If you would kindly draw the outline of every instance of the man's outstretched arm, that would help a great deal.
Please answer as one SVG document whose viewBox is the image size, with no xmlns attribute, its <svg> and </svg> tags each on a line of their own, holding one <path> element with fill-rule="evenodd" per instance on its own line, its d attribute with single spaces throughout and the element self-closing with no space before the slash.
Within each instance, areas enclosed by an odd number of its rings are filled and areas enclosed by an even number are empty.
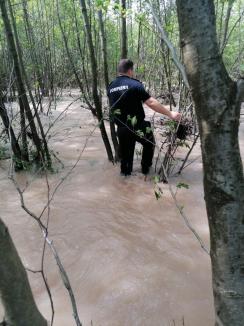
<svg viewBox="0 0 244 326">
<path fill-rule="evenodd" d="M 160 113 L 167 116 L 171 119 L 178 121 L 182 120 L 181 119 L 181 113 L 168 110 L 165 106 L 160 103 L 159 101 L 152 97 L 149 98 L 149 99 L 144 102 L 147 106 L 156 112 Z"/>
</svg>

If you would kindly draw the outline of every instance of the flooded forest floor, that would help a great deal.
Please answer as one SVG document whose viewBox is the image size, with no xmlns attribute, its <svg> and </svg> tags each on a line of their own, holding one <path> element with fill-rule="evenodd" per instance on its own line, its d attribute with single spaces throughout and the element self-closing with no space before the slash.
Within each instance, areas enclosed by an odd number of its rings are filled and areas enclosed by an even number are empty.
<svg viewBox="0 0 244 326">
<path fill-rule="evenodd" d="M 89 136 L 97 123 L 90 112 L 81 107 L 81 103 L 77 100 L 60 117 L 50 131 L 50 147 L 63 164 L 54 159 L 54 172 L 48 175 L 51 193 L 60 180 L 65 177 L 77 160 L 85 144 L 85 149 L 72 173 L 65 179 L 55 194 L 50 206 L 49 238 L 53 240 L 68 274 L 76 297 L 80 318 L 84 326 L 104 326 L 160 326 L 179 325 L 192 326 L 214 326 L 214 316 L 211 283 L 211 271 L 210 260 L 182 219 L 169 192 L 167 184 L 160 184 L 163 192 L 161 199 L 156 200 L 154 192 L 153 171 L 146 182 L 140 172 L 140 159 L 135 155 L 134 169 L 137 175 L 125 179 L 119 175 L 119 167 L 108 162 L 98 128 Z M 9 160 L 0 161 L 1 198 L 0 203 L 1 217 L 8 227 L 25 267 L 34 270 L 40 269 L 43 240 L 42 234 L 36 222 L 21 209 L 20 201 L 17 191 L 8 176 Z M 190 157 L 192 164 L 183 171 L 182 175 L 169 179 L 175 185 L 180 182 L 188 184 L 190 189 L 179 188 L 177 197 L 191 223 L 209 248 L 209 234 L 203 194 L 200 145 L 198 142 Z M 57 266 L 48 247 L 45 256 L 45 271 L 54 301 L 55 315 L 54 326 L 75 326 L 70 302 L 61 280 Z M 26 187 L 24 194 L 26 206 L 38 215 L 47 202 L 47 185 L 45 176 L 28 171 L 16 174 L 16 179 L 21 187 Z M 38 307 L 44 316 L 50 321 L 50 303 L 40 275 L 27 272 Z M 56 110 L 48 117 L 43 115 L 42 119 L 46 125 L 55 120 L 68 106 L 74 100 L 68 96 L 64 96 L 58 101 Z M 240 144 L 243 156 L 244 152 L 244 124 L 240 125 Z M 177 155 L 184 157 L 185 150 L 181 149 Z"/>
</svg>

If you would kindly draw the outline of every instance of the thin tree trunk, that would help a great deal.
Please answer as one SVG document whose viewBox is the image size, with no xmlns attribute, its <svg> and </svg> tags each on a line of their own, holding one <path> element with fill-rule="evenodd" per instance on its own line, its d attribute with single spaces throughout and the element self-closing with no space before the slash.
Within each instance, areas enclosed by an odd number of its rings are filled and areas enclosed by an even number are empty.
<svg viewBox="0 0 244 326">
<path fill-rule="evenodd" d="M 40 101 L 40 96 L 42 96 L 42 94 L 45 94 L 45 89 L 41 71 L 40 70 L 39 65 L 40 65 L 38 61 L 35 45 L 35 39 L 33 31 L 33 29 L 29 20 L 28 7 L 27 1 L 23 1 L 23 2 L 22 6 L 24 15 L 24 19 L 26 26 L 26 34 L 29 44 L 32 45 L 30 49 L 30 54 L 34 65 L 33 69 L 35 73 L 37 82 L 38 82 L 37 89 L 38 87 L 38 92 L 41 91 L 41 94 L 37 94 L 38 101 Z"/>
<path fill-rule="evenodd" d="M 1 260 L 0 269 L 0 293 L 5 311 L 5 321 L 7 325 L 16 326 L 47 326 L 47 322 L 40 313 L 35 303 L 26 272 L 14 245 L 10 236 L 7 228 L 0 218 L 0 262 Z"/>
<path fill-rule="evenodd" d="M 230 17 L 232 8 L 233 6 L 234 0 L 229 0 L 228 4 L 227 13 L 226 13 L 224 29 L 223 37 L 221 49 L 223 51 L 224 47 L 225 49 L 227 39 L 227 35 L 229 24 Z"/>
<path fill-rule="evenodd" d="M 15 44 L 11 26 L 9 18 L 7 12 L 5 0 L 0 0 L 0 5 L 2 16 L 3 21 L 6 33 L 9 49 L 10 52 L 13 58 L 14 64 L 14 68 L 16 76 L 18 92 L 20 104 L 20 108 L 24 109 L 29 123 L 34 143 L 36 147 L 37 153 L 37 159 L 43 161 L 42 152 L 42 148 L 40 139 L 37 132 L 33 117 L 28 101 L 22 75 L 17 52 Z"/>
<path fill-rule="evenodd" d="M 191 88 L 199 125 L 202 150 L 204 177 L 204 190 L 210 231 L 213 288 L 216 316 L 216 325 L 233 326 L 242 326 L 244 319 L 244 185 L 243 168 L 241 160 L 238 139 L 238 134 L 240 110 L 239 91 L 237 84 L 231 80 L 226 71 L 219 53 L 216 32 L 214 2 L 209 0 L 198 1 L 186 0 L 177 0 L 177 6 L 181 43 L 186 70 Z"/>
<path fill-rule="evenodd" d="M 219 47 L 221 46 L 222 40 L 222 28 L 223 24 L 224 14 L 225 1 L 221 1 L 221 13 L 219 27 L 219 35 L 218 39 Z"/>
<path fill-rule="evenodd" d="M 2 93 L 0 90 L 0 115 L 7 132 L 11 145 L 12 150 L 15 158 L 16 163 L 16 167 L 20 168 L 21 170 L 22 166 L 22 157 L 21 150 L 19 145 L 12 127 L 10 123 L 8 115 L 3 101 Z"/>
<path fill-rule="evenodd" d="M 26 84 L 27 89 L 29 94 L 35 114 L 42 138 L 43 148 L 42 147 L 40 142 L 40 144 L 42 153 L 42 157 L 44 157 L 45 152 L 47 165 L 50 168 L 52 164 L 51 162 L 51 158 L 48 147 L 45 135 L 41 121 L 36 105 L 34 97 L 33 97 L 31 88 L 25 68 L 22 56 L 22 51 L 20 45 L 18 36 L 17 29 L 13 12 L 10 1 L 8 1 L 9 5 L 10 16 L 12 21 L 13 28 L 16 44 L 16 49 L 18 54 L 20 69 Z"/>
<path fill-rule="evenodd" d="M 98 91 L 97 70 L 97 63 L 95 55 L 92 37 L 91 28 L 88 17 L 87 12 L 86 4 L 85 0 L 80 0 L 81 7 L 83 16 L 84 19 L 86 32 L 90 58 L 92 73 L 92 91 L 95 108 L 96 108 L 97 116 L 102 137 L 107 153 L 108 159 L 113 162 L 113 155 L 110 143 L 108 138 L 103 119 L 103 115 L 101 101 L 99 97 Z"/>
<path fill-rule="evenodd" d="M 108 90 L 109 84 L 108 64 L 107 59 L 107 46 L 106 35 L 104 26 L 102 10 L 98 10 L 98 14 L 100 29 L 102 48 L 103 57 L 104 77 L 106 90 Z M 111 136 L 114 148 L 115 154 L 115 161 L 117 162 L 119 159 L 119 146 L 116 134 L 115 125 L 111 117 L 110 118 L 110 126 Z"/>
<path fill-rule="evenodd" d="M 141 38 L 142 28 L 142 24 L 141 20 L 139 20 L 138 27 L 138 32 L 137 47 L 137 61 L 139 65 L 140 60 L 140 56 L 141 44 Z M 139 3 L 139 12 L 141 11 L 142 5 L 141 1 L 143 0 L 140 0 Z"/>
<path fill-rule="evenodd" d="M 127 42 L 127 35 L 126 18 L 126 0 L 121 0 L 121 10 L 122 8 L 121 17 L 121 58 L 127 58 L 128 53 Z"/>
<path fill-rule="evenodd" d="M 73 11 L 75 23 L 75 31 L 77 43 L 81 59 L 82 65 L 82 71 L 85 89 L 84 90 L 84 99 L 86 103 L 91 110 L 93 109 L 93 114 L 95 115 L 94 109 L 93 108 L 90 102 L 90 97 L 89 86 L 86 69 L 85 68 L 84 59 L 85 57 L 86 43 L 85 41 L 86 35 L 84 35 L 84 43 L 83 50 L 81 46 L 80 31 L 78 24 L 77 13 L 76 14 L 75 0 L 72 0 L 73 4 Z M 87 91 L 87 95 L 86 93 Z"/>
<path fill-rule="evenodd" d="M 96 116 L 96 112 L 95 110 L 90 103 L 87 97 L 86 96 L 83 84 L 76 69 L 72 56 L 69 49 L 68 42 L 63 26 L 61 20 L 59 10 L 59 4 L 58 2 L 59 0 L 56 1 L 57 7 L 57 12 L 59 25 L 64 42 L 66 52 L 70 62 L 71 67 L 75 77 L 77 83 L 83 96 L 85 101 L 92 113 L 92 114 Z"/>
</svg>

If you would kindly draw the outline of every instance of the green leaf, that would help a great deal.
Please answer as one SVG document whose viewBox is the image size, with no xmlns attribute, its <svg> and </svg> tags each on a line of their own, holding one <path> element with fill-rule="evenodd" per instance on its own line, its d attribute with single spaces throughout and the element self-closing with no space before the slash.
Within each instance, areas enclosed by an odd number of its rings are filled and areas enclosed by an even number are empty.
<svg viewBox="0 0 244 326">
<path fill-rule="evenodd" d="M 153 179 L 154 183 L 159 183 L 160 181 L 159 175 L 158 177 L 156 174 L 156 177 L 155 175 Z"/>
<path fill-rule="evenodd" d="M 140 130 L 137 130 L 136 133 L 140 138 L 143 138 L 144 137 L 144 133 Z"/>
<path fill-rule="evenodd" d="M 146 134 L 148 134 L 152 132 L 154 130 L 150 127 L 146 127 Z"/>
<path fill-rule="evenodd" d="M 157 189 L 155 189 L 154 192 L 156 199 L 159 200 L 162 196 L 161 191 Z"/>
<path fill-rule="evenodd" d="M 121 113 L 120 109 L 115 109 L 113 112 L 114 115 L 121 115 Z"/>
<path fill-rule="evenodd" d="M 131 120 L 131 125 L 134 127 L 137 123 L 137 119 L 135 115 Z"/>
<path fill-rule="evenodd" d="M 182 182 L 179 182 L 176 187 L 178 188 L 182 188 L 189 189 L 189 185 Z"/>
</svg>

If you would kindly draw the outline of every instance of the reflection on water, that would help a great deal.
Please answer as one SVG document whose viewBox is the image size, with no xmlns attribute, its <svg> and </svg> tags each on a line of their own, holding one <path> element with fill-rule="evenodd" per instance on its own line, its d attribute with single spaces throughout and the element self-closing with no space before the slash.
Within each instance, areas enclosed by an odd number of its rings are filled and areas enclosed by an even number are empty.
<svg viewBox="0 0 244 326">
<path fill-rule="evenodd" d="M 76 168 L 59 189 L 51 205 L 50 237 L 55 243 L 70 279 L 75 292 L 81 320 L 84 326 L 91 325 L 91 319 L 94 326 L 155 326 L 182 325 L 183 318 L 186 326 L 214 326 L 210 261 L 184 223 L 173 203 L 166 185 L 162 185 L 163 189 L 163 197 L 158 201 L 154 198 L 153 181 L 144 182 L 142 175 L 138 172 L 136 176 L 126 179 L 119 176 L 119 167 L 108 164 L 98 130 L 89 141 L 86 149 Z M 20 208 L 19 199 L 13 186 L 6 176 L 6 166 L 2 165 L 0 172 L 2 187 L 0 206 L 2 217 L 8 226 L 25 266 L 34 269 L 39 269 L 43 241 L 38 227 Z M 94 125 L 94 121 L 87 111 L 82 111 L 76 102 L 71 108 L 66 117 L 54 127 L 51 145 L 66 166 L 56 174 L 50 175 L 49 181 L 52 188 L 75 162 L 87 136 Z M 190 184 L 190 190 L 183 189 L 179 191 L 178 198 L 191 222 L 208 245 L 208 227 L 203 198 L 201 162 L 197 161 L 184 171 L 184 175 L 179 180 Z M 53 294 L 55 306 L 55 326 L 75 325 L 72 316 L 69 299 L 60 279 L 57 267 L 49 251 L 47 249 L 45 268 L 47 278 Z M 28 178 L 30 184 L 25 193 L 26 203 L 36 214 L 40 213 L 47 198 L 45 178 L 22 175 L 18 175 L 18 180 L 23 186 Z M 40 310 L 49 320 L 50 316 L 49 301 L 39 274 L 28 274 Z M 199 148 L 195 148 L 192 158 L 199 156 Z M 135 170 L 139 172 L 139 161 L 135 161 Z"/>
</svg>

